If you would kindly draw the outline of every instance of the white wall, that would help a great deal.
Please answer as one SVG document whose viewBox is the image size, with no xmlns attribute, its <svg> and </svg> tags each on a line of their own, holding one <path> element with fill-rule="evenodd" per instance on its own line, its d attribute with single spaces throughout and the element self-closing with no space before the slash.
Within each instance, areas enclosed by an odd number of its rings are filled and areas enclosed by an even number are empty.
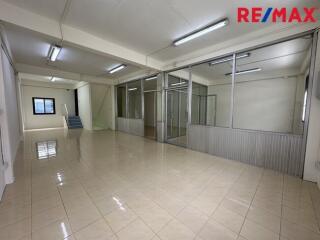
<svg viewBox="0 0 320 240">
<path fill-rule="evenodd" d="M 230 104 L 231 98 L 231 84 L 226 84 L 224 85 L 208 86 L 208 95 L 216 95 L 216 113 L 214 114 L 209 111 L 209 115 L 214 116 L 215 114 L 216 122 L 216 126 L 219 127 L 228 127 L 229 125 L 231 106 L 231 102 Z M 212 105 L 209 102 L 208 106 Z"/>
<path fill-rule="evenodd" d="M 297 78 L 276 78 L 272 79 L 237 83 L 235 87 L 234 104 L 234 121 L 233 126 L 237 128 L 290 133 L 293 131 L 293 122 L 296 98 L 296 94 Z M 217 95 L 216 126 L 225 127 L 229 126 L 230 117 L 231 85 L 229 84 L 223 85 L 209 86 L 208 93 Z"/>
<path fill-rule="evenodd" d="M 84 128 L 88 130 L 92 130 L 93 126 L 92 121 L 91 94 L 91 89 L 90 84 L 86 83 L 82 84 L 84 85 L 78 87 L 78 101 L 79 115 L 80 117 Z"/>
<path fill-rule="evenodd" d="M 63 115 L 65 112 L 63 104 L 67 104 L 68 110 L 70 115 L 75 115 L 74 91 L 66 88 L 55 88 L 50 85 L 46 87 L 43 83 L 42 86 L 37 86 L 37 83 L 30 81 L 22 81 L 21 89 L 22 95 L 23 121 L 24 129 L 27 130 L 33 129 L 52 128 L 57 128 L 65 126 L 64 125 Z M 52 115 L 33 115 L 33 108 L 32 97 L 41 97 L 54 98 L 55 100 L 56 114 Z"/>
<path fill-rule="evenodd" d="M 309 181 L 318 182 L 319 187 L 320 189 L 320 170 L 316 166 L 316 162 L 320 161 L 320 154 L 319 150 L 320 146 L 320 100 L 316 97 L 316 93 L 317 85 L 320 84 L 319 80 L 320 76 L 320 38 L 318 38 L 317 46 L 318 46 L 316 58 L 315 69 L 315 80 L 316 80 L 313 84 L 313 89 L 311 99 L 311 105 L 310 112 L 308 133 L 306 151 L 304 173 L 304 179 Z"/>
<path fill-rule="evenodd" d="M 92 115 L 93 130 L 108 129 L 112 129 L 113 122 L 114 116 L 112 111 L 113 111 L 112 91 L 112 87 L 110 85 L 94 84 L 90 84 L 91 88 L 91 93 Z"/>
<path fill-rule="evenodd" d="M 3 50 L 1 48 L 0 59 L 0 121 L 2 136 L 2 141 L 4 160 L 6 162 L 5 177 L 5 183 L 8 184 L 14 182 L 13 166 L 17 151 L 20 143 L 21 137 L 18 108 L 17 97 L 17 88 L 15 74 L 13 69 L 10 64 L 8 59 Z M 1 198 L 1 191 L 0 196 Z"/>
</svg>

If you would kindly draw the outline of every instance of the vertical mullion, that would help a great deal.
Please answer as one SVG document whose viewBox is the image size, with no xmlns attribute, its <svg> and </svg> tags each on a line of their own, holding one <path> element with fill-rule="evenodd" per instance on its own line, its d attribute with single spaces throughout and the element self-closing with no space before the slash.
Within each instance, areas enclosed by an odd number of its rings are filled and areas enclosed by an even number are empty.
<svg viewBox="0 0 320 240">
<path fill-rule="evenodd" d="M 231 93 L 231 100 L 230 111 L 230 115 L 229 128 L 233 128 L 234 109 L 234 95 L 235 81 L 236 65 L 236 55 L 234 52 L 233 57 L 233 61 L 232 72 L 232 76 Z"/>
<path fill-rule="evenodd" d="M 129 118 L 129 102 L 128 89 L 128 85 L 126 82 L 125 87 L 125 92 L 126 106 L 125 118 Z"/>
<path fill-rule="evenodd" d="M 46 114 L 46 107 L 45 102 L 45 98 L 41 99 L 43 100 L 44 110 L 44 114 Z"/>
<path fill-rule="evenodd" d="M 141 81 L 140 83 L 141 91 L 140 89 L 141 97 L 141 117 L 143 121 L 145 117 L 144 101 L 144 81 L 143 79 L 139 80 Z"/>
<path fill-rule="evenodd" d="M 192 68 L 193 67 L 189 66 L 189 79 L 188 92 L 187 101 L 188 115 L 188 119 L 186 129 L 187 146 L 188 146 L 189 140 L 188 138 L 189 128 L 191 124 L 191 120 L 192 114 L 191 115 L 192 105 L 191 107 L 192 101 Z"/>
</svg>

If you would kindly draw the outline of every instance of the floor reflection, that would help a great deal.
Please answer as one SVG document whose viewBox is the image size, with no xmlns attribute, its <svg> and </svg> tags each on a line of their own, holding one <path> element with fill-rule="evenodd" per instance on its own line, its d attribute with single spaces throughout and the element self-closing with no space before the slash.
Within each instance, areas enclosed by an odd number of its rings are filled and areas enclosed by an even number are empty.
<svg viewBox="0 0 320 240">
<path fill-rule="evenodd" d="M 55 140 L 48 140 L 50 141 L 45 141 L 37 142 L 36 145 L 37 157 L 39 160 L 43 159 L 47 159 L 52 157 L 56 157 L 57 151 L 57 141 Z"/>
</svg>

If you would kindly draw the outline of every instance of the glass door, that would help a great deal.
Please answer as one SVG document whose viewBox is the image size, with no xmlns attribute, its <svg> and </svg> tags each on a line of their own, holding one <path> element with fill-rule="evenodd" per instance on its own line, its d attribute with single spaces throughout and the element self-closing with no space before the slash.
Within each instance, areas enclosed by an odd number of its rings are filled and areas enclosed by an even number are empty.
<svg viewBox="0 0 320 240">
<path fill-rule="evenodd" d="M 183 88 L 179 89 L 173 89 L 167 90 L 167 104 L 166 102 L 167 110 L 167 127 L 166 125 L 167 131 L 167 142 L 178 145 L 182 146 L 186 146 L 187 142 L 187 136 L 186 138 L 187 128 L 188 115 L 187 106 L 187 88 Z"/>
<path fill-rule="evenodd" d="M 144 117 L 144 129 L 145 137 L 148 138 L 152 139 L 156 139 L 157 125 L 157 92 L 155 91 L 150 91 L 148 92 L 144 92 L 144 112 L 145 110 Z"/>
</svg>

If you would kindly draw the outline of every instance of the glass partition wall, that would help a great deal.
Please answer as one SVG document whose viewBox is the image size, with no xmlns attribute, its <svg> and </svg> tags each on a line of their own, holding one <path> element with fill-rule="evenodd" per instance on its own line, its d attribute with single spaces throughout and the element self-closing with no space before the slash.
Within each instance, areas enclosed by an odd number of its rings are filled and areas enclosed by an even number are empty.
<svg viewBox="0 0 320 240">
<path fill-rule="evenodd" d="M 182 146 L 186 146 L 220 156 L 243 161 L 247 158 L 256 165 L 267 166 L 271 164 L 273 169 L 287 168 L 286 172 L 301 176 L 303 167 L 305 140 L 306 134 L 304 130 L 308 123 L 308 109 L 312 79 L 312 62 L 315 50 L 315 38 L 312 33 L 303 35 L 276 43 L 242 51 L 190 66 L 186 68 L 164 73 L 164 80 L 155 82 L 143 80 L 142 85 L 140 81 L 117 86 L 117 94 L 118 117 L 143 118 L 143 109 L 150 114 L 144 117 L 146 121 L 145 130 L 155 134 L 156 118 L 164 122 L 162 133 L 166 142 Z M 296 166 L 290 167 L 290 161 L 295 161 Z M 157 91 L 158 98 L 151 92 Z M 274 159 L 272 163 L 268 163 L 269 159 Z M 219 143 L 219 148 L 212 145 Z M 156 101 L 160 97 L 165 100 Z M 202 126 L 209 126 L 200 130 Z M 227 156 L 230 151 L 232 156 Z M 148 109 L 153 109 L 150 113 Z"/>
<path fill-rule="evenodd" d="M 171 72 L 167 75 L 166 80 L 166 141 L 173 144 L 183 146 L 187 146 L 187 134 L 188 112 L 188 105 L 189 69 L 183 69 L 177 71 Z"/>
<path fill-rule="evenodd" d="M 192 88 L 191 123 L 197 125 L 206 125 L 218 127 L 282 133 L 295 134 L 301 135 L 303 132 L 304 121 L 306 110 L 306 103 L 308 92 L 308 84 L 312 45 L 312 34 L 295 39 L 286 41 L 268 46 L 242 52 L 196 65 L 192 66 Z M 234 70 L 234 85 L 232 80 L 233 76 Z M 237 64 L 233 66 L 234 61 Z"/>
<path fill-rule="evenodd" d="M 116 90 L 117 110 L 117 118 L 121 120 L 118 125 L 118 129 L 126 132 L 131 133 L 138 135 L 143 135 L 148 138 L 155 139 L 157 138 L 157 129 L 158 109 L 162 110 L 161 109 L 161 97 L 160 91 L 162 86 L 159 82 L 159 75 L 153 75 L 153 76 L 142 79 L 132 81 L 118 85 Z M 133 129 L 127 129 L 129 128 L 135 128 Z"/>
<path fill-rule="evenodd" d="M 142 104 L 141 85 L 141 81 L 139 80 L 131 82 L 130 81 L 127 85 L 128 105 L 128 118 L 133 119 L 142 119 Z"/>
<path fill-rule="evenodd" d="M 193 80 L 192 89 L 192 124 L 208 125 L 218 127 L 229 127 L 231 119 L 231 105 L 232 83 L 232 75 L 226 75 L 226 73 L 232 73 L 233 65 L 233 56 L 232 55 L 213 60 L 212 61 L 196 65 L 191 68 L 192 72 L 192 82 Z M 195 82 L 201 82 L 204 84 L 201 85 Z"/>
<path fill-rule="evenodd" d="M 304 37 L 284 42 L 247 52 L 237 54 L 236 72 L 234 92 L 234 102 L 233 125 L 234 128 L 302 135 L 303 133 L 305 108 L 309 71 L 311 59 L 312 36 L 309 35 Z M 242 58 L 240 56 L 248 56 Z"/>
<path fill-rule="evenodd" d="M 157 137 L 157 123 L 158 101 L 158 81 L 157 76 L 152 76 L 143 80 L 144 94 L 144 133 L 145 137 L 152 139 L 156 139 Z"/>
</svg>

